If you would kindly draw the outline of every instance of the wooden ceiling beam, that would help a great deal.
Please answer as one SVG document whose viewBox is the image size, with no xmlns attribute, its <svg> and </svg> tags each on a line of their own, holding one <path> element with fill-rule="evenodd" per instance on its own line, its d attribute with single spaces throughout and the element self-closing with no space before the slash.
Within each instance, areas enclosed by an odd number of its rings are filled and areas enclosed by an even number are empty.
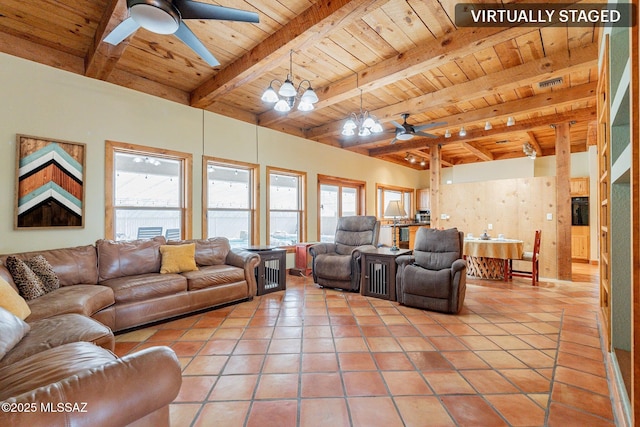
<svg viewBox="0 0 640 427">
<path fill-rule="evenodd" d="M 2 32 L 0 32 L 0 51 L 7 54 L 63 70 L 82 75 L 84 71 L 84 65 L 82 59 L 76 56 L 21 38 Z"/>
<path fill-rule="evenodd" d="M 545 80 L 566 75 L 573 72 L 579 72 L 587 70 L 597 65 L 598 57 L 597 45 L 593 43 L 586 46 L 574 49 L 570 52 L 564 51 L 520 65 L 474 79 L 467 82 L 458 84 L 430 93 L 375 110 L 370 112 L 383 123 L 398 119 L 403 112 L 411 111 L 414 115 L 430 110 L 441 108 L 466 100 L 489 96 L 496 92 L 502 92 L 513 90 Z M 310 129 L 306 132 L 307 138 L 312 139 L 339 134 L 344 120 L 340 120 Z M 260 119 L 262 121 L 265 114 L 261 114 Z"/>
<path fill-rule="evenodd" d="M 585 108 L 566 113 L 553 114 L 537 117 L 532 119 L 520 120 L 513 126 L 496 126 L 490 131 L 481 130 L 472 132 L 468 131 L 467 136 L 463 138 L 459 137 L 446 138 L 442 137 L 436 139 L 428 138 L 415 138 L 409 141 L 370 149 L 368 154 L 375 157 L 388 154 L 405 151 L 417 148 L 422 148 L 428 145 L 435 144 L 445 145 L 471 141 L 484 138 L 492 138 L 497 139 L 504 135 L 545 127 L 560 121 L 569 121 L 573 120 L 580 121 L 592 120 L 596 114 L 596 108 Z"/>
<path fill-rule="evenodd" d="M 537 157 L 538 156 L 542 156 L 543 155 L 543 151 L 541 146 L 532 131 L 527 131 L 526 133 L 530 144 L 532 145 L 536 152 Z"/>
<path fill-rule="evenodd" d="M 311 6 L 268 37 L 234 62 L 222 69 L 214 76 L 191 92 L 191 106 L 198 108 L 206 108 L 218 99 L 232 90 L 253 80 L 288 59 L 288 52 L 292 49 L 299 49 L 314 43 L 324 37 L 330 32 L 347 25 L 390 0 L 320 0 Z"/>
<path fill-rule="evenodd" d="M 457 60 L 492 46 L 531 32 L 532 28 L 518 27 L 508 29 L 484 27 L 485 28 L 464 28 L 451 33 L 442 38 L 435 39 L 408 51 L 382 61 L 357 73 L 357 75 L 350 75 L 325 87 L 315 89 L 320 99 L 314 108 L 319 109 L 327 107 L 359 95 L 361 91 L 368 92 L 406 78 L 410 77 L 448 62 Z M 261 124 L 267 124 L 283 119 L 282 115 L 269 111 L 260 115 L 259 120 Z M 302 113 L 296 112 L 290 112 L 290 118 L 295 118 Z"/>
<path fill-rule="evenodd" d="M 438 118 L 438 121 L 446 123 L 445 125 L 430 128 L 429 132 L 439 129 L 449 128 L 453 129 L 488 120 L 498 120 L 513 116 L 535 113 L 539 110 L 544 110 L 554 106 L 559 107 L 579 102 L 593 100 L 595 96 L 596 82 L 593 82 L 565 89 L 507 102 L 449 116 Z M 389 135 L 380 134 L 374 135 L 363 141 L 354 140 L 344 141 L 343 148 L 372 145 L 390 139 Z M 401 150 L 404 144 L 393 144 Z M 505 126 L 497 126 L 501 130 Z M 487 131 L 488 135 L 492 135 L 491 131 Z"/>
<path fill-rule="evenodd" d="M 492 153 L 485 149 L 472 142 L 461 142 L 460 145 L 466 150 L 470 152 L 474 155 L 480 159 L 484 161 L 491 161 L 495 159 Z"/>
<path fill-rule="evenodd" d="M 189 96 L 188 92 L 147 79 L 134 74 L 117 69 L 114 69 L 109 77 L 108 82 L 131 89 L 144 93 L 156 96 L 188 106 Z"/>
<path fill-rule="evenodd" d="M 91 45 L 84 59 L 85 68 L 84 72 L 85 76 L 102 80 L 108 79 L 129 43 L 127 38 L 116 46 L 103 42 L 104 37 L 110 33 L 115 27 L 128 17 L 128 12 L 127 5 L 125 0 L 111 0 L 106 7 L 104 15 L 99 23 Z"/>
</svg>

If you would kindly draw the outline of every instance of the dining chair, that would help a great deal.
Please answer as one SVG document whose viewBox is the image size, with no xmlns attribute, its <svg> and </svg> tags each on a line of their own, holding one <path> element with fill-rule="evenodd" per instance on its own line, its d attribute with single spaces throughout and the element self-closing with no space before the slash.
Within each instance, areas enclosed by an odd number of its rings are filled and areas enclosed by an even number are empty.
<svg viewBox="0 0 640 427">
<path fill-rule="evenodd" d="M 532 278 L 532 286 L 538 285 L 539 277 L 539 261 L 541 238 L 541 230 L 536 230 L 534 239 L 533 252 L 524 252 L 522 259 L 517 261 L 526 261 L 532 263 L 531 271 L 519 270 L 513 270 L 512 265 L 513 260 L 509 260 L 509 278 L 516 277 Z"/>
<path fill-rule="evenodd" d="M 137 234 L 137 239 L 150 239 L 157 236 L 161 236 L 162 234 L 163 227 L 138 227 Z"/>
</svg>

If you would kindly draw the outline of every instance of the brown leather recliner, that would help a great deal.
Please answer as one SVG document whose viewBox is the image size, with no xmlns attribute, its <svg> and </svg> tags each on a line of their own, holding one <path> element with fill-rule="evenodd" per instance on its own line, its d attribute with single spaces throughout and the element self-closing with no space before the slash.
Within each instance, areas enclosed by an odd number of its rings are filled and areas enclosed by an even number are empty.
<svg viewBox="0 0 640 427">
<path fill-rule="evenodd" d="M 350 216 L 338 218 L 334 243 L 322 243 L 311 246 L 309 250 L 313 258 L 312 271 L 314 282 L 322 286 L 355 291 L 359 290 L 360 284 L 360 262 L 361 250 L 375 248 L 378 242 L 379 230 L 379 223 L 375 216 Z"/>
<path fill-rule="evenodd" d="M 455 228 L 443 230 L 424 228 L 418 228 L 413 255 L 407 255 L 401 256 L 396 259 L 398 266 L 396 277 L 396 293 L 398 302 L 404 305 L 447 313 L 457 313 L 462 309 L 466 290 L 466 264 L 462 257 L 464 234 Z"/>
</svg>

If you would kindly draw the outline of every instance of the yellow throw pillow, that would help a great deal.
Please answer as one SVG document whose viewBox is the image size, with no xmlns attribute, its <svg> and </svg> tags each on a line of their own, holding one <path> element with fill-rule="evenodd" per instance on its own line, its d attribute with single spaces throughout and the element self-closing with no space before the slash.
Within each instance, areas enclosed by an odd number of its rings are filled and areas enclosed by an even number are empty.
<svg viewBox="0 0 640 427">
<path fill-rule="evenodd" d="M 160 245 L 160 251 L 162 256 L 162 260 L 160 274 L 174 273 L 178 273 L 197 270 L 198 269 L 195 262 L 195 243 L 189 243 L 191 244 L 177 245 Z"/>
<path fill-rule="evenodd" d="M 12 286 L 8 282 L 1 278 L 0 279 L 0 306 L 13 314 L 23 320 L 31 314 L 30 308 L 26 302 Z"/>
</svg>

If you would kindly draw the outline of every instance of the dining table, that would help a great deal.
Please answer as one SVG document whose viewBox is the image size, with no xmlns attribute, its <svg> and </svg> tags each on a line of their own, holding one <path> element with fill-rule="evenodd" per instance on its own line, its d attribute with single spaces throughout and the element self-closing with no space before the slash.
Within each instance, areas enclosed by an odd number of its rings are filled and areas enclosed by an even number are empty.
<svg viewBox="0 0 640 427">
<path fill-rule="evenodd" d="M 477 278 L 497 280 L 508 280 L 509 259 L 522 259 L 524 249 L 524 244 L 522 240 L 503 238 L 491 238 L 487 239 L 468 237 L 464 239 L 463 254 L 467 263 L 467 276 Z"/>
</svg>

